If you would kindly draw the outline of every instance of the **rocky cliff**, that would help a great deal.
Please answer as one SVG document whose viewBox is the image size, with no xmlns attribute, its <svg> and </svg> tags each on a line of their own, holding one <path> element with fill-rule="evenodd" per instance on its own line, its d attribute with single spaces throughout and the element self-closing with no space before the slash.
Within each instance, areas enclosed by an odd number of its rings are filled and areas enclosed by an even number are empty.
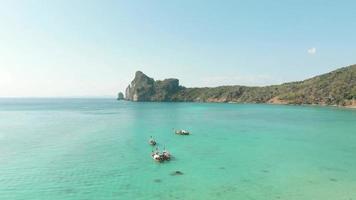
<svg viewBox="0 0 356 200">
<path fill-rule="evenodd" d="M 233 86 L 225 86 L 210 88 L 186 88 L 179 85 L 179 79 L 168 79 L 161 81 L 155 81 L 141 72 L 137 72 L 134 79 L 126 90 L 126 99 L 133 101 L 176 101 L 199 102 L 225 102 L 248 103 L 263 103 L 286 104 L 308 104 L 331 105 L 348 106 L 352 107 L 356 106 L 356 65 L 352 65 L 331 72 L 302 81 L 286 83 L 280 85 L 276 85 L 261 87 Z"/>
<path fill-rule="evenodd" d="M 183 88 L 179 86 L 179 79 L 166 79 L 162 81 L 156 81 L 146 75 L 140 71 L 137 71 L 134 79 L 131 83 L 126 89 L 125 95 L 127 100 L 136 101 L 172 101 L 172 96 L 178 92 Z"/>
<path fill-rule="evenodd" d="M 119 92 L 117 98 L 117 100 L 124 100 L 124 94 L 121 92 Z"/>
</svg>

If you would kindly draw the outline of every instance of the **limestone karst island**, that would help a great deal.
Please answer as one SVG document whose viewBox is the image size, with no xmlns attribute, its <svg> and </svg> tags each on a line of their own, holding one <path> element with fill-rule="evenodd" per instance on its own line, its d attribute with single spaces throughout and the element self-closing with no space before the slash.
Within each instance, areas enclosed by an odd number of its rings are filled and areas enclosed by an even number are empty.
<svg viewBox="0 0 356 200">
<path fill-rule="evenodd" d="M 137 71 L 133 80 L 130 85 L 126 88 L 125 94 L 126 100 L 135 101 L 181 102 L 214 102 L 237 103 L 260 103 L 283 104 L 302 104 L 325 105 L 352 107 L 356 107 L 356 65 L 344 67 L 328 73 L 300 81 L 262 87 L 251 87 L 235 85 L 236 86 L 223 86 L 211 88 L 207 87 L 201 88 L 189 88 L 179 85 L 179 80 L 173 78 L 155 81 L 154 79 L 149 77 L 140 71 Z"/>
</svg>

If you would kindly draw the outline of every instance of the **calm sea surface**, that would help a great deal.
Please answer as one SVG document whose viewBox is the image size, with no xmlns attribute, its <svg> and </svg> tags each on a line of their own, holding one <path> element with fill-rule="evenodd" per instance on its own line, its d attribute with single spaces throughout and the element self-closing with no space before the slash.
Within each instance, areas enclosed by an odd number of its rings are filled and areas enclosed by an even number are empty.
<svg viewBox="0 0 356 200">
<path fill-rule="evenodd" d="M 236 104 L 166 103 L 143 103 L 121 102 L 109 99 L 0 99 L 0 200 L 101 200 L 122 199 L 126 200 L 147 199 L 180 199 L 184 200 L 239 199 L 269 200 L 274 199 L 303 200 L 317 199 L 324 200 L 345 200 L 356 199 L 356 110 L 319 107 Z M 175 156 L 170 162 L 160 164 L 153 161 L 150 156 L 152 149 L 147 142 L 151 135 L 155 137 L 160 147 L 166 147 Z M 172 128 L 191 130 L 192 136 L 180 136 L 173 134 Z M 184 175 L 171 175 L 176 170 L 182 171 Z"/>
</svg>

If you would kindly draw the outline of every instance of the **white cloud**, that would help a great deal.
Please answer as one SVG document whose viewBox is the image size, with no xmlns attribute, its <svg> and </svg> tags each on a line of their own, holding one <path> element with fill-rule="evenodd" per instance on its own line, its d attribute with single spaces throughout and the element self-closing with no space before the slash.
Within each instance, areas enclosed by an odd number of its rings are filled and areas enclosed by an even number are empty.
<svg viewBox="0 0 356 200">
<path fill-rule="evenodd" d="M 316 53 L 316 48 L 314 47 L 312 48 L 311 48 L 307 50 L 308 54 L 311 54 L 312 55 Z"/>
</svg>

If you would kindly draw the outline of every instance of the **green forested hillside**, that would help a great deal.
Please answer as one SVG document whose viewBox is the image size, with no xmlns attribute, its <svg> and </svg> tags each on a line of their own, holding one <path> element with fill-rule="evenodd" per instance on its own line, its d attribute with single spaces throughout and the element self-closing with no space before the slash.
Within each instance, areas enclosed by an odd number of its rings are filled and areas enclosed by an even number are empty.
<svg viewBox="0 0 356 200">
<path fill-rule="evenodd" d="M 154 80 L 141 73 L 138 79 L 137 76 L 128 88 L 129 94 L 126 98 L 129 100 L 144 101 L 187 101 L 210 102 L 226 102 L 249 103 L 267 103 L 290 104 L 313 104 L 328 105 L 355 106 L 356 102 L 356 65 L 351 65 L 340 69 L 299 82 L 293 82 L 276 85 L 261 87 L 233 86 L 224 86 L 209 88 L 187 88 L 180 86 L 178 87 L 179 81 L 175 79 L 174 87 L 166 87 L 170 89 L 166 91 L 165 87 L 155 87 L 163 82 L 161 81 L 150 82 L 154 86 L 150 87 L 142 86 L 143 82 L 139 82 L 143 75 L 145 80 Z M 131 87 L 141 85 L 142 87 Z M 145 91 L 146 88 L 152 89 Z M 152 88 L 160 88 L 153 90 Z"/>
</svg>

